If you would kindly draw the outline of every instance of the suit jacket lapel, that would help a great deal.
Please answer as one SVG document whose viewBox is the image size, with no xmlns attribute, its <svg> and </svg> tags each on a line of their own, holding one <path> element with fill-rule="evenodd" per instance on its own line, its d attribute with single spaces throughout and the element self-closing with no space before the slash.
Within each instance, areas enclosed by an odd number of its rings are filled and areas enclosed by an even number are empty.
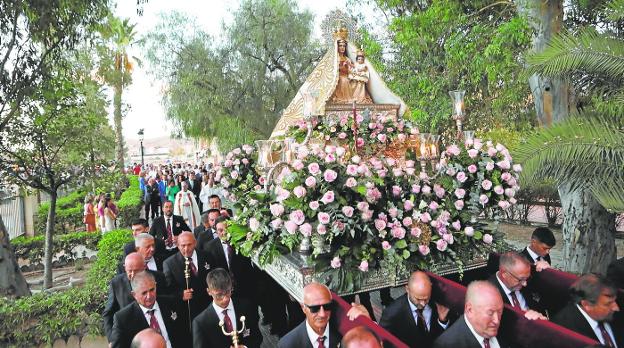
<svg viewBox="0 0 624 348">
<path fill-rule="evenodd" d="M 414 330 L 417 330 L 417 325 L 414 318 L 413 314 L 411 313 L 411 309 L 408 297 L 406 294 L 404 303 L 401 307 L 401 309 L 403 313 L 403 318 L 405 323 L 407 323 L 407 332 L 412 332 L 410 333 L 417 332 Z"/>
</svg>

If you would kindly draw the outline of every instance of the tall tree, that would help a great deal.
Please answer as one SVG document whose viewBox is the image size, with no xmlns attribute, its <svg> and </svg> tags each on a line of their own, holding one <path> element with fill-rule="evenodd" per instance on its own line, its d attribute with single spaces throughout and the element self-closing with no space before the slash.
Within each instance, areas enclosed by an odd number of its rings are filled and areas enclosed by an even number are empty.
<svg viewBox="0 0 624 348">
<path fill-rule="evenodd" d="M 245 0 L 235 12 L 232 23 L 223 29 L 224 33 L 222 42 L 216 42 L 209 36 L 192 25 L 193 21 L 176 13 L 164 19 L 146 39 L 147 57 L 154 69 L 153 73 L 167 82 L 165 101 L 169 116 L 180 133 L 197 138 L 217 138 L 220 146 L 226 148 L 255 139 L 268 137 L 279 117 L 322 54 L 319 43 L 311 38 L 313 19 L 311 12 L 299 10 L 293 0 Z M 185 28 L 185 30 L 171 30 L 174 28 Z"/>
<path fill-rule="evenodd" d="M 50 78 L 50 69 L 55 63 L 58 55 L 73 48 L 77 42 L 81 42 L 93 26 L 108 13 L 108 0 L 79 0 L 61 1 L 7 0 L 0 2 L 0 59 L 2 63 L 0 70 L 0 131 L 4 131 L 9 123 L 16 120 L 28 98 L 35 93 L 43 82 Z M 0 296 L 22 296 L 30 294 L 18 266 L 7 235 L 0 216 Z"/>
<path fill-rule="evenodd" d="M 135 30 L 136 24 L 131 24 L 129 19 L 120 19 L 113 16 L 109 16 L 107 23 L 102 27 L 101 32 L 104 41 L 100 49 L 102 61 L 100 65 L 99 74 L 104 77 L 107 84 L 113 88 L 114 126 L 116 141 L 116 154 L 117 168 L 122 171 L 125 166 L 124 155 L 125 143 L 123 137 L 122 125 L 123 111 L 123 93 L 125 88 L 132 83 L 132 73 L 135 62 L 141 63 L 136 57 L 130 57 L 128 54 L 128 48 L 133 44 L 137 43 L 137 34 Z"/>
<path fill-rule="evenodd" d="M 550 40 L 529 56 L 530 72 L 535 74 L 537 80 L 555 80 L 572 85 L 571 81 L 575 81 L 576 88 L 581 96 L 590 97 L 579 116 L 572 116 L 564 110 L 554 121 L 562 120 L 548 128 L 541 130 L 529 140 L 527 145 L 519 150 L 519 159 L 526 163 L 525 179 L 549 177 L 557 179 L 563 209 L 564 269 L 578 273 L 603 272 L 616 255 L 615 240 L 616 227 L 614 211 L 624 211 L 624 192 L 622 188 L 624 161 L 624 133 L 621 103 L 624 95 L 621 82 L 624 77 L 624 40 L 617 37 L 618 30 L 609 32 L 608 27 L 617 28 L 617 23 L 610 27 L 607 22 L 602 22 L 603 33 L 599 34 L 594 29 L 581 29 L 576 37 L 567 32 L 550 35 Z M 624 8 L 618 6 L 624 3 L 620 0 L 611 9 L 614 23 L 624 17 Z M 565 95 L 565 89 L 557 92 Z"/>
</svg>

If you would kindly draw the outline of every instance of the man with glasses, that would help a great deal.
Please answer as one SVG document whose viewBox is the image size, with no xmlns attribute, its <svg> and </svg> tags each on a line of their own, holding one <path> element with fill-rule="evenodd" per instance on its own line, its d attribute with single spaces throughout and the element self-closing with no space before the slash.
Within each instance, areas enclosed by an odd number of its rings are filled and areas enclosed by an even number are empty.
<svg viewBox="0 0 624 348">
<path fill-rule="evenodd" d="M 517 252 L 511 251 L 501 255 L 499 263 L 499 270 L 488 279 L 499 291 L 504 302 L 517 309 L 525 312 L 525 317 L 531 320 L 547 318 L 537 311 L 541 309 L 539 302 L 539 296 L 528 292 L 525 287 L 531 275 L 531 267 L 529 261 Z"/>
<path fill-rule="evenodd" d="M 431 301 L 432 283 L 427 274 L 421 271 L 417 271 L 412 273 L 405 288 L 407 293 L 398 298 L 383 311 L 379 324 L 409 346 L 418 347 L 429 347 L 438 336 L 443 333 L 449 324 L 449 309 L 441 304 Z"/>
<path fill-rule="evenodd" d="M 329 289 L 325 285 L 314 282 L 307 285 L 303 291 L 303 302 L 301 306 L 306 318 L 306 320 L 291 331 L 278 342 L 278 348 L 302 348 L 306 347 L 315 348 L 336 348 L 342 338 L 338 332 L 330 323 L 331 316 L 335 306 Z"/>
<path fill-rule="evenodd" d="M 232 344 L 232 338 L 223 334 L 220 322 L 223 322 L 223 328 L 226 332 L 239 331 L 238 336 L 239 347 L 255 348 L 260 347 L 263 338 L 258 326 L 258 312 L 255 306 L 245 299 L 236 297 L 232 299 L 232 280 L 228 272 L 220 267 L 211 271 L 206 277 L 207 293 L 213 298 L 213 302 L 193 320 L 192 330 L 193 342 L 193 348 L 230 348 Z M 244 315 L 244 330 L 241 319 Z"/>
</svg>

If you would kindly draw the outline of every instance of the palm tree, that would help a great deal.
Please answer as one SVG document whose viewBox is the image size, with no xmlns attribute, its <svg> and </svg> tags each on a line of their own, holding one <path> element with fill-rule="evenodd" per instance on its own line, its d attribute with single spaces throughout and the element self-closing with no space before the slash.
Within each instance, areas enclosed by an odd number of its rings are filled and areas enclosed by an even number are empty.
<svg viewBox="0 0 624 348">
<path fill-rule="evenodd" d="M 102 28 L 101 33 L 106 42 L 100 49 L 103 63 L 100 66 L 99 73 L 104 79 L 108 85 L 112 86 L 114 93 L 113 103 L 114 109 L 114 122 L 116 145 L 116 157 L 117 165 L 120 170 L 124 168 L 124 143 L 122 129 L 122 97 L 124 88 L 132 83 L 132 71 L 134 66 L 133 60 L 140 64 L 140 60 L 135 57 L 129 57 L 127 51 L 128 47 L 137 42 L 136 38 L 137 34 L 135 30 L 136 24 L 131 24 L 128 19 L 121 19 L 110 16 L 106 25 Z"/>
<path fill-rule="evenodd" d="M 551 77 L 567 78 L 573 81 L 579 94 L 590 100 L 590 106 L 580 110 L 579 114 L 568 118 L 550 127 L 539 130 L 528 139 L 526 144 L 517 150 L 515 158 L 524 164 L 523 179 L 524 186 L 546 178 L 557 180 L 564 214 L 563 232 L 564 236 L 564 269 L 575 272 L 604 271 L 607 265 L 616 255 L 614 239 L 615 231 L 615 212 L 624 212 L 624 108 L 622 102 L 624 98 L 624 41 L 608 32 L 598 33 L 594 30 L 588 30 L 578 34 L 562 33 L 555 37 L 542 52 L 531 54 L 528 58 L 529 72 Z M 607 10 L 611 19 L 619 20 L 624 17 L 624 0 L 612 1 Z"/>
</svg>

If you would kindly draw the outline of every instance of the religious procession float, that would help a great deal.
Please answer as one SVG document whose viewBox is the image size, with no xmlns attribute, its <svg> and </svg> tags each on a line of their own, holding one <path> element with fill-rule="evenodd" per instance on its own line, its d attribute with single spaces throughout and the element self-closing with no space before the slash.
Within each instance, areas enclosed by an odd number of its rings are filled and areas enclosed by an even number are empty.
<svg viewBox="0 0 624 348">
<path fill-rule="evenodd" d="M 238 214 L 228 229 L 232 243 L 241 254 L 251 257 L 296 298 L 300 300 L 303 286 L 313 280 L 324 282 L 340 295 L 404 284 L 411 270 L 424 269 L 440 274 L 458 273 L 485 265 L 488 254 L 502 245 L 494 230 L 479 221 L 485 217 L 496 220 L 501 211 L 516 203 L 520 166 L 513 163 L 509 152 L 503 145 L 475 138 L 473 132 L 461 131 L 464 116 L 463 91 L 452 91 L 453 118 L 457 123 L 457 135 L 451 139 L 442 139 L 437 135 L 421 133 L 413 123 L 403 117 L 408 111 L 406 104 L 388 88 L 357 46 L 357 29 L 350 17 L 339 11 L 334 11 L 323 21 L 323 32 L 328 44 L 328 51 L 309 76 L 283 114 L 270 139 L 237 148 L 226 155 L 218 174 L 230 200 L 237 203 Z"/>
</svg>

